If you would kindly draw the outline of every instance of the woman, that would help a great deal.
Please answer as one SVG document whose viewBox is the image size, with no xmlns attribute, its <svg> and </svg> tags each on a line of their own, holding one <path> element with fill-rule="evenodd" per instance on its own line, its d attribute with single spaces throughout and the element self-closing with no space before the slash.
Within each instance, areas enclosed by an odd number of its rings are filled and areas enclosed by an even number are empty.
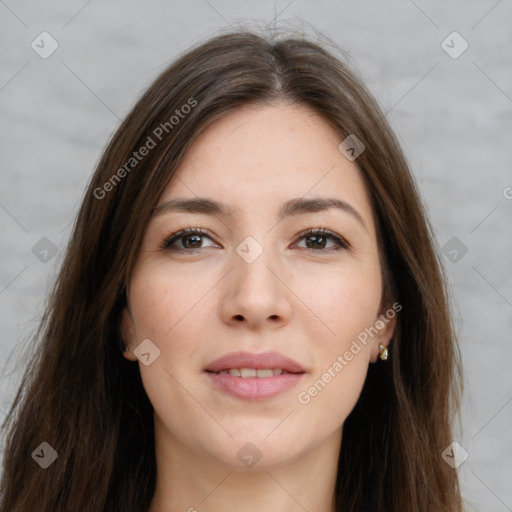
<svg viewBox="0 0 512 512">
<path fill-rule="evenodd" d="M 318 44 L 298 38 L 273 41 L 248 31 L 219 35 L 187 52 L 157 78 L 126 118 L 107 147 L 86 192 L 56 285 L 37 336 L 38 342 L 7 420 L 0 511 L 124 511 L 225 510 L 454 512 L 463 510 L 457 474 L 440 456 L 453 441 L 451 424 L 462 390 L 459 353 L 449 311 L 445 279 L 421 200 L 399 145 L 375 100 L 346 65 Z"/>
</svg>

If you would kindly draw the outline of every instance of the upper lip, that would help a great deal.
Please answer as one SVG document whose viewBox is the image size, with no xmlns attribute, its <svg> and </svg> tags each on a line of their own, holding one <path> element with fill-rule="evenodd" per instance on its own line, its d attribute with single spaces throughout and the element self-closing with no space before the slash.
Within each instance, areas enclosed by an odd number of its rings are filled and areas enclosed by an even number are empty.
<svg viewBox="0 0 512 512">
<path fill-rule="evenodd" d="M 206 371 L 215 372 L 219 372 L 223 370 L 246 368 L 263 369 L 267 368 L 285 370 L 292 373 L 305 373 L 304 368 L 297 362 L 275 351 L 261 353 L 239 352 L 229 353 L 208 364 L 204 369 Z"/>
</svg>

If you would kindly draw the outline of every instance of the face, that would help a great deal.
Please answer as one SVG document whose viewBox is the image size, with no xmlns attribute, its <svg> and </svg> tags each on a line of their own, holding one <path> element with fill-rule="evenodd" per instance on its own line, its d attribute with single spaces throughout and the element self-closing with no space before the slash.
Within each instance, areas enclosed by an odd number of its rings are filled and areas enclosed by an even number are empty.
<svg viewBox="0 0 512 512">
<path fill-rule="evenodd" d="M 145 390 L 154 408 L 156 435 L 175 451 L 241 468 L 240 455 L 250 441 L 261 453 L 260 468 L 288 462 L 341 437 L 343 423 L 353 408 L 362 390 L 369 364 L 377 360 L 379 344 L 389 344 L 395 320 L 378 321 L 389 306 L 381 304 L 382 283 L 372 206 L 355 162 L 351 162 L 338 150 L 341 138 L 314 110 L 298 105 L 245 107 L 210 125 L 196 141 L 161 196 L 155 213 L 147 226 L 138 258 L 129 283 L 128 304 L 121 318 L 128 359 L 138 362 Z M 257 354 L 275 351 L 297 362 L 303 373 L 248 377 L 204 371 L 218 358 L 239 351 Z M 170 200 L 199 198 L 221 203 L 227 211 L 211 211 L 205 207 L 196 211 L 172 208 Z M 336 199 L 340 207 L 312 207 L 311 199 Z M 282 369 L 285 364 L 276 360 L 263 367 Z M 258 366 L 236 362 L 228 363 L 234 368 Z"/>
</svg>

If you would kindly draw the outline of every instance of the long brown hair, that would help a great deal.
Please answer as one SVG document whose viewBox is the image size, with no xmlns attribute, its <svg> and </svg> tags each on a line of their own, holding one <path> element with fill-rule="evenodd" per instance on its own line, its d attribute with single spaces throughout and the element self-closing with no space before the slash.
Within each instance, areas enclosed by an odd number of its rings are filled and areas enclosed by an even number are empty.
<svg viewBox="0 0 512 512">
<path fill-rule="evenodd" d="M 126 303 L 126 288 L 146 225 L 162 191 L 169 182 L 188 148 L 210 123 L 246 104 L 308 104 L 335 128 L 341 140 L 355 134 L 366 146 L 356 161 L 371 196 L 379 234 L 386 296 L 402 305 L 386 364 L 371 364 L 361 396 L 344 424 L 336 489 L 337 510 L 357 512 L 458 512 L 463 509 L 457 473 L 440 456 L 452 440 L 453 417 L 459 418 L 462 377 L 460 356 L 451 318 L 446 280 L 436 243 L 408 164 L 379 105 L 353 71 L 325 45 L 297 36 L 286 38 L 265 37 L 251 30 L 241 30 L 212 37 L 181 56 L 153 82 L 122 123 L 107 146 L 86 191 L 59 274 L 34 340 L 34 347 L 15 400 L 4 422 L 5 450 L 0 494 L 0 512 L 119 511 L 146 512 L 154 492 L 156 480 L 152 407 L 143 387 L 138 366 L 124 359 L 118 316 Z M 31 455 L 45 441 L 58 452 L 58 458 L 44 470 Z"/>
</svg>

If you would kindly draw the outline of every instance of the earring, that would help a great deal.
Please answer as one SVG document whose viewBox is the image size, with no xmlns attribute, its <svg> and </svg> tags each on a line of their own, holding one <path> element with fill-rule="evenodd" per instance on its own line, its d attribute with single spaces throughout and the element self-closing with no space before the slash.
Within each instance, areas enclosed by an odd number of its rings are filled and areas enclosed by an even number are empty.
<svg viewBox="0 0 512 512">
<path fill-rule="evenodd" d="M 380 344 L 379 347 L 379 358 L 382 360 L 387 360 L 388 358 L 388 349 L 382 344 Z"/>
</svg>

